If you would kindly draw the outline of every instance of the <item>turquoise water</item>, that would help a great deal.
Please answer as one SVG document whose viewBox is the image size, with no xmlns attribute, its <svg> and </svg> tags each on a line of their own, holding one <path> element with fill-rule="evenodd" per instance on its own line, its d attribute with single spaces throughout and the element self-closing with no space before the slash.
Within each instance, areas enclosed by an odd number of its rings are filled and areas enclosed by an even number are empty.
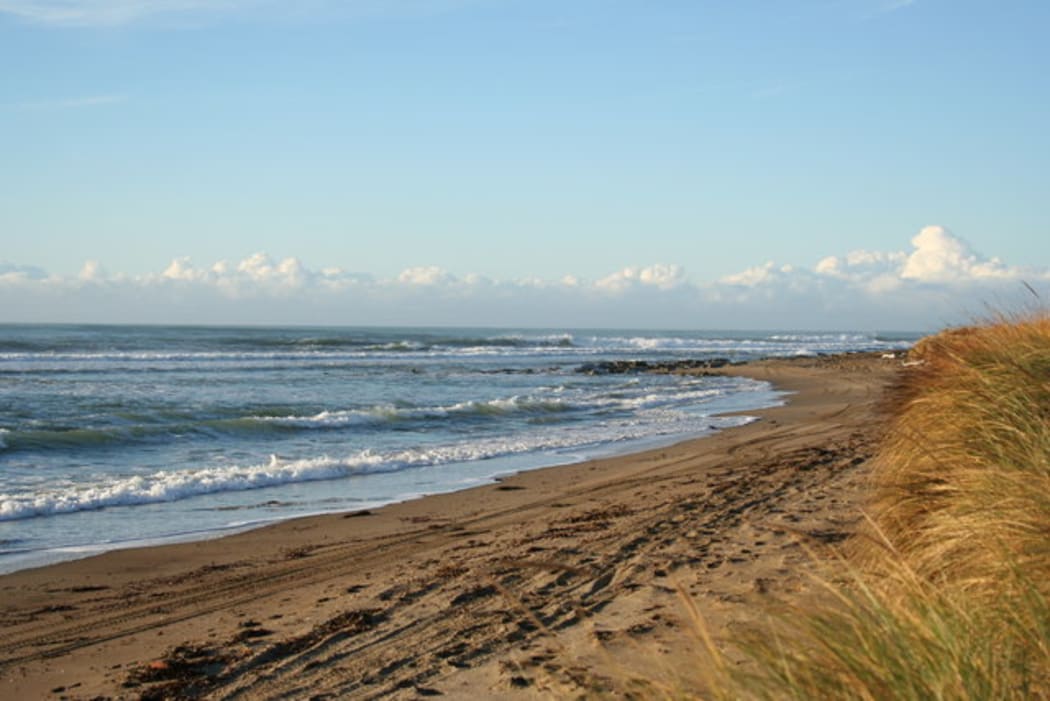
<svg viewBox="0 0 1050 701">
<path fill-rule="evenodd" d="M 777 404 L 778 397 L 766 384 L 745 379 L 644 374 L 586 374 L 579 366 L 601 360 L 749 359 L 753 357 L 904 348 L 914 339 L 906 335 L 470 329 L 236 328 L 60 326 L 0 326 L 0 572 L 138 543 L 204 537 L 299 515 L 365 508 L 482 483 L 511 472 L 700 435 L 747 420 L 717 413 Z"/>
</svg>

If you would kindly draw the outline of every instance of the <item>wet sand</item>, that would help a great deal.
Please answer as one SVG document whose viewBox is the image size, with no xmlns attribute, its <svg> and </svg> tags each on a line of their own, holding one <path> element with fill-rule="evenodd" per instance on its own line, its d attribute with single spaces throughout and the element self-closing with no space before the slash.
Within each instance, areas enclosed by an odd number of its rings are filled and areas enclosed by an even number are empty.
<svg viewBox="0 0 1050 701">
<path fill-rule="evenodd" d="M 811 556 L 846 539 L 860 520 L 868 464 L 884 426 L 885 400 L 902 366 L 877 354 L 763 361 L 718 371 L 768 380 L 792 393 L 786 406 L 751 413 L 761 420 L 708 437 L 642 453 L 526 472 L 490 485 L 363 512 L 304 518 L 212 541 L 125 550 L 0 577 L 0 699 L 191 698 L 238 699 L 417 698 L 425 696 L 478 699 L 575 697 L 586 690 L 620 690 L 634 673 L 668 678 L 689 667 L 698 642 L 679 592 L 688 592 L 717 637 L 759 616 L 763 601 L 804 596 Z M 689 675 L 675 682 L 688 689 Z"/>
</svg>

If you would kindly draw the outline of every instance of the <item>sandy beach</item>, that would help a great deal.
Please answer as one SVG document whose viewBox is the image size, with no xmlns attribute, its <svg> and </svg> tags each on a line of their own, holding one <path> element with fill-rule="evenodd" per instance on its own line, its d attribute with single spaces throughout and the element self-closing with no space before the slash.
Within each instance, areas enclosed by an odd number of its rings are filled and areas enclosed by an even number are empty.
<svg viewBox="0 0 1050 701">
<path fill-rule="evenodd" d="M 708 437 L 636 454 L 520 473 L 496 484 L 362 512 L 299 519 L 218 540 L 122 551 L 0 577 L 0 698 L 186 698 L 243 699 L 308 698 L 557 698 L 624 686 L 634 673 L 674 678 L 698 645 L 679 591 L 688 591 L 717 637 L 760 615 L 760 601 L 804 594 L 810 547 L 819 552 L 844 540 L 855 528 L 865 496 L 866 468 L 883 427 L 884 400 L 900 370 L 899 361 L 870 354 L 755 362 L 718 371 L 766 380 L 791 394 L 785 406 L 753 413 L 761 420 Z"/>
</svg>

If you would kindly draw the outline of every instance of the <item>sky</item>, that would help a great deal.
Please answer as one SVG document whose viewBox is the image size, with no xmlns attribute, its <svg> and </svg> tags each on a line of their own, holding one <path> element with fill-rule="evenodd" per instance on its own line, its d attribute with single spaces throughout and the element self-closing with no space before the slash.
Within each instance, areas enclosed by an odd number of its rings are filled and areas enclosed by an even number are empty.
<svg viewBox="0 0 1050 701">
<path fill-rule="evenodd" d="M 1047 165 L 1050 161 L 1050 3 L 1032 0 L 299 0 L 0 0 L 0 322 L 110 322 L 931 330 L 1050 297 Z"/>
</svg>

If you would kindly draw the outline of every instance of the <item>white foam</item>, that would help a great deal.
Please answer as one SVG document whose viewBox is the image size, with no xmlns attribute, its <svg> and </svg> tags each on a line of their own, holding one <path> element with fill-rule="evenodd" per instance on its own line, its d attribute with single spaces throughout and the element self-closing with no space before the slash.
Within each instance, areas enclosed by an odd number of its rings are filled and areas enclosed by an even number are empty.
<svg viewBox="0 0 1050 701">
<path fill-rule="evenodd" d="M 875 343 L 876 339 L 869 334 L 857 333 L 814 333 L 810 334 L 800 333 L 793 334 L 775 334 L 768 336 L 771 341 L 784 341 L 796 343 L 808 343 L 812 342 L 856 345 L 864 343 Z"/>
<path fill-rule="evenodd" d="M 334 428 L 410 419 L 442 419 L 457 415 L 480 415 L 503 414 L 518 412 L 560 412 L 584 406 L 556 398 L 548 399 L 515 395 L 507 398 L 501 398 L 485 401 L 467 401 L 446 406 L 424 407 L 401 407 L 390 404 L 380 405 L 366 409 L 328 410 L 308 416 L 257 417 L 258 420 L 285 426 L 321 428 Z"/>
<path fill-rule="evenodd" d="M 503 415 L 517 413 L 537 414 L 608 408 L 628 409 L 632 410 L 705 402 L 728 393 L 725 389 L 709 387 L 700 382 L 685 382 L 679 387 L 671 387 L 637 396 L 606 396 L 596 395 L 566 399 L 559 396 L 519 395 L 483 401 L 472 400 L 445 406 L 423 407 L 405 407 L 386 404 L 365 409 L 327 410 L 308 416 L 256 417 L 257 420 L 284 426 L 306 428 L 339 428 L 402 420 L 444 419 L 462 415 L 469 416 Z M 745 380 L 733 388 L 737 391 L 748 391 L 750 387 Z M 565 387 L 554 387 L 549 390 L 550 395 L 559 395 L 565 392 Z M 638 382 L 626 383 L 621 389 L 633 388 Z"/>
<path fill-rule="evenodd" d="M 577 409 L 586 410 L 600 408 L 646 409 L 655 407 L 705 403 L 734 391 L 752 391 L 768 389 L 768 385 L 745 378 L 734 380 L 732 388 L 711 386 L 707 380 L 684 381 L 674 386 L 662 387 L 657 391 L 647 391 L 644 395 L 631 396 L 631 389 L 640 386 L 636 379 L 627 380 L 614 395 L 595 394 L 567 399 L 562 396 L 567 392 L 564 386 L 551 387 L 544 395 L 520 395 L 483 401 L 472 400 L 444 406 L 418 407 L 384 404 L 365 409 L 326 410 L 307 417 L 267 417 L 259 420 L 281 425 L 323 428 L 348 426 L 406 419 L 443 419 L 460 415 L 481 416 L 518 412 L 533 413 L 559 412 Z"/>
<path fill-rule="evenodd" d="M 382 458 L 365 453 L 346 460 L 339 460 L 323 457 L 285 462 L 273 455 L 267 465 L 220 467 L 164 472 L 105 480 L 93 484 L 72 486 L 64 489 L 38 491 L 27 495 L 0 494 L 0 520 L 17 520 L 38 516 L 99 509 L 107 507 L 135 505 L 175 501 L 193 496 L 228 491 L 240 491 L 288 483 L 338 478 L 357 472 L 374 471 L 382 466 Z"/>
<path fill-rule="evenodd" d="M 177 501 L 205 494 L 242 491 L 293 483 L 339 479 L 365 474 L 396 471 L 410 468 L 472 462 L 499 457 L 586 447 L 673 434 L 704 434 L 713 426 L 734 425 L 744 420 L 699 417 L 681 411 L 649 407 L 642 416 L 523 434 L 510 439 L 494 438 L 424 448 L 420 447 L 382 453 L 365 450 L 340 458 L 326 456 L 288 460 L 272 455 L 267 463 L 247 466 L 227 466 L 155 472 L 151 474 L 106 479 L 93 483 L 14 494 L 0 494 L 0 522 L 113 507 Z"/>
</svg>

